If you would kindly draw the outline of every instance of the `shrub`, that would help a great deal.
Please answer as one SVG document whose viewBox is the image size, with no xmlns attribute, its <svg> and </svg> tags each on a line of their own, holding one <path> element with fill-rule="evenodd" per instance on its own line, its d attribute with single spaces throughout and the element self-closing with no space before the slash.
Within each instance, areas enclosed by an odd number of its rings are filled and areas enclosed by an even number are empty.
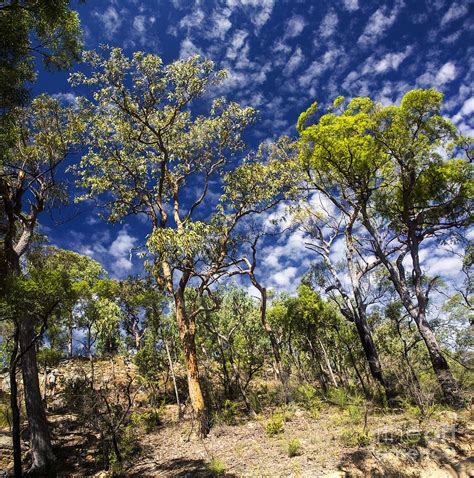
<svg viewBox="0 0 474 478">
<path fill-rule="evenodd" d="M 237 404 L 230 400 L 226 399 L 223 404 L 222 409 L 216 412 L 214 416 L 215 422 L 217 424 L 223 423 L 229 425 L 233 425 L 236 423 L 237 409 Z"/>
<path fill-rule="evenodd" d="M 336 405 L 341 408 L 346 408 L 350 401 L 350 398 L 348 394 L 344 389 L 340 388 L 331 388 L 328 395 L 328 400 L 332 403 Z"/>
<path fill-rule="evenodd" d="M 131 421 L 134 425 L 139 426 L 143 426 L 146 432 L 149 433 L 157 429 L 162 423 L 162 408 L 154 408 L 141 413 L 135 412 L 131 414 Z"/>
<path fill-rule="evenodd" d="M 295 401 L 299 404 L 306 410 L 310 413 L 313 418 L 317 419 L 322 406 L 322 402 L 319 397 L 315 388 L 308 384 L 306 385 L 301 385 L 296 389 L 295 394 Z"/>
<path fill-rule="evenodd" d="M 295 439 L 291 439 L 288 443 L 287 449 L 287 453 L 290 458 L 301 454 L 301 444 L 299 440 Z"/>
<path fill-rule="evenodd" d="M 9 406 L 5 404 L 0 404 L 0 428 L 4 428 L 12 426 L 11 425 L 11 410 Z"/>
<path fill-rule="evenodd" d="M 216 458 L 212 458 L 210 462 L 206 465 L 206 468 L 208 472 L 211 476 L 216 478 L 221 477 L 225 475 L 226 467 L 224 463 L 220 460 Z"/>
<path fill-rule="evenodd" d="M 357 429 L 351 428 L 353 429 L 344 430 L 341 436 L 341 439 L 344 444 L 348 446 L 355 446 L 362 447 L 367 446 L 370 442 L 370 436 L 365 430 L 361 429 Z"/>
<path fill-rule="evenodd" d="M 265 427 L 266 432 L 268 436 L 272 437 L 277 435 L 283 432 L 284 428 L 285 416 L 283 413 L 279 412 L 280 413 L 274 413 L 267 421 Z"/>
</svg>

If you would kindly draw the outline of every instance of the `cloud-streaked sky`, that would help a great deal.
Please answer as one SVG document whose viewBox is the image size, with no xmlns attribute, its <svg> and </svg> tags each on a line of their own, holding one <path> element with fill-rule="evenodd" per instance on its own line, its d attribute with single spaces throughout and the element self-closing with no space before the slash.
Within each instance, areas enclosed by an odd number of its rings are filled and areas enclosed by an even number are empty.
<svg viewBox="0 0 474 478">
<path fill-rule="evenodd" d="M 90 1 L 77 6 L 85 32 L 86 48 L 93 49 L 103 43 L 124 48 L 127 53 L 138 50 L 156 53 L 167 62 L 196 53 L 213 59 L 218 66 L 229 70 L 229 77 L 219 93 L 259 110 L 259 120 L 249 135 L 250 148 L 282 134 L 294 135 L 297 115 L 315 101 L 327 106 L 337 96 L 369 96 L 384 104 L 397 103 L 409 89 L 435 87 L 445 94 L 445 113 L 466 134 L 473 134 L 474 96 L 473 92 L 474 52 L 472 39 L 474 28 L 474 0 L 390 0 L 380 1 L 358 0 L 147 0 L 124 0 Z M 81 208 L 81 215 L 54 228 L 51 219 L 43 219 L 51 240 L 60 246 L 88 254 L 103 262 L 114 276 L 122 277 L 137 270 L 139 260 L 130 256 L 130 248 L 143 244 L 147 231 L 140 222 L 110 226 L 98 221 L 95 210 Z M 291 288 L 310 258 L 299 231 L 282 238 L 264 254 L 266 270 L 272 286 Z M 59 95 L 66 101 L 73 100 L 75 92 L 68 86 L 66 73 L 42 74 L 35 89 Z M 459 268 L 459 259 L 449 259 L 440 252 L 435 267 L 452 271 L 453 266 Z"/>
</svg>

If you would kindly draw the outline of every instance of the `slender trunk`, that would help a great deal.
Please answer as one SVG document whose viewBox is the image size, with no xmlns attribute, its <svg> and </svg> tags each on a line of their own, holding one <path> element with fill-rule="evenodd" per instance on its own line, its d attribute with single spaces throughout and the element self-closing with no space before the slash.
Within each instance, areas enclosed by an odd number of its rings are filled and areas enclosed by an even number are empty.
<svg viewBox="0 0 474 478">
<path fill-rule="evenodd" d="M 318 338 L 323 354 L 330 377 L 333 384 L 336 388 L 338 385 L 334 374 L 325 348 L 320 338 Z"/>
<path fill-rule="evenodd" d="M 164 342 L 168 360 L 170 372 L 172 377 L 178 410 L 178 418 L 181 419 L 182 417 L 182 413 L 178 390 L 177 385 L 172 358 L 171 357 L 167 341 L 168 340 L 164 339 Z"/>
<path fill-rule="evenodd" d="M 288 375 L 282 366 L 281 354 L 279 345 L 272 328 L 267 319 L 267 291 L 265 287 L 262 287 L 254 278 L 253 285 L 257 287 L 261 295 L 260 313 L 261 321 L 264 330 L 270 341 L 273 354 L 273 367 L 275 376 L 282 384 L 285 397 L 285 401 L 289 401 L 289 379 Z"/>
<path fill-rule="evenodd" d="M 10 403 L 12 415 L 12 437 L 14 466 L 14 478 L 22 478 L 22 471 L 21 432 L 20 409 L 18 403 L 18 390 L 16 376 L 18 358 L 19 338 L 19 331 L 18 326 L 16 323 L 15 326 L 13 348 L 11 355 L 10 362 L 9 376 L 10 382 Z"/>
<path fill-rule="evenodd" d="M 36 348 L 33 344 L 35 336 L 35 332 L 33 324 L 30 320 L 25 320 L 20 325 L 20 331 L 19 336 L 22 353 L 22 371 L 26 409 L 28 418 L 31 441 L 32 467 L 29 473 L 46 476 L 55 476 L 54 466 L 55 460 L 50 439 L 47 419 L 42 401 L 38 375 L 38 368 L 36 358 Z"/>
<path fill-rule="evenodd" d="M 181 340 L 184 348 L 189 393 L 192 405 L 195 420 L 197 421 L 199 428 L 198 432 L 201 437 L 205 437 L 209 433 L 210 425 L 201 386 L 195 340 L 195 323 L 194 318 L 187 317 L 185 308 L 184 291 L 180 290 L 175 295 L 176 316 Z"/>
<path fill-rule="evenodd" d="M 353 316 L 357 331 L 366 357 L 369 364 L 369 368 L 372 376 L 383 388 L 388 399 L 394 398 L 396 393 L 392 385 L 385 379 L 377 350 L 368 323 L 366 309 L 366 304 L 361 291 L 361 278 L 363 274 L 359 269 L 354 259 L 356 256 L 356 251 L 353 240 L 352 231 L 353 223 L 358 212 L 356 209 L 353 219 L 350 220 L 345 231 L 346 251 L 346 255 L 351 283 L 355 301 L 355 306 L 353 312 Z"/>
<path fill-rule="evenodd" d="M 68 358 L 71 359 L 72 359 L 73 355 L 73 330 L 72 319 L 71 317 L 70 322 L 68 328 Z"/>
</svg>

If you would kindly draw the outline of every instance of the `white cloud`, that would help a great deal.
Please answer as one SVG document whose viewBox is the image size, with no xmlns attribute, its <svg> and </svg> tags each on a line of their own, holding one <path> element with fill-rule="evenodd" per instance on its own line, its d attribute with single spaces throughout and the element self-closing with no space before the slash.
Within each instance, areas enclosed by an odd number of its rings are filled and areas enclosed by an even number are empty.
<svg viewBox="0 0 474 478">
<path fill-rule="evenodd" d="M 443 26 L 449 23 L 461 18 L 467 14 L 469 10 L 467 5 L 456 2 L 452 4 L 441 20 L 441 25 Z"/>
<path fill-rule="evenodd" d="M 248 36 L 248 32 L 244 30 L 236 30 L 233 35 L 230 46 L 227 48 L 226 57 L 232 60 L 236 59 L 237 55 L 244 45 L 245 41 Z"/>
<path fill-rule="evenodd" d="M 373 66 L 373 70 L 377 73 L 384 73 L 390 70 L 397 70 L 401 63 L 408 57 L 411 52 L 411 48 L 407 48 L 404 52 L 392 53 L 387 54 L 377 62 Z"/>
<path fill-rule="evenodd" d="M 214 10 L 214 11 L 211 17 L 211 24 L 206 32 L 206 38 L 219 38 L 223 40 L 228 32 L 232 26 L 232 23 L 229 18 L 231 14 L 231 10 L 229 8 L 225 8 L 220 10 Z"/>
<path fill-rule="evenodd" d="M 358 0 L 342 0 L 343 4 L 345 9 L 351 12 L 355 11 L 359 9 L 359 5 Z"/>
<path fill-rule="evenodd" d="M 403 2 L 399 1 L 394 5 L 393 9 L 390 10 L 385 6 L 378 8 L 371 16 L 362 34 L 358 39 L 357 43 L 362 46 L 369 46 L 374 45 L 395 22 L 401 9 L 403 6 Z"/>
<path fill-rule="evenodd" d="M 56 93 L 58 94 L 53 94 L 52 97 L 58 100 L 62 104 L 74 106 L 77 102 L 77 98 L 74 94 L 70 93 Z"/>
<path fill-rule="evenodd" d="M 104 27 L 104 33 L 106 37 L 110 39 L 113 35 L 117 33 L 122 23 L 122 19 L 118 12 L 113 6 L 109 6 L 102 14 L 97 11 L 93 11 L 93 15 L 100 21 Z"/>
<path fill-rule="evenodd" d="M 144 34 L 146 30 L 145 25 L 145 16 L 141 15 L 139 15 L 134 18 L 133 23 L 133 27 L 135 31 L 138 35 L 142 35 Z"/>
<path fill-rule="evenodd" d="M 325 72 L 331 68 L 334 68 L 339 58 L 343 57 L 344 53 L 342 49 L 338 48 L 331 48 L 324 53 L 324 55 L 317 60 L 313 61 L 304 74 L 299 78 L 298 82 L 300 86 L 305 88 L 310 86 L 313 81 L 321 76 Z"/>
<path fill-rule="evenodd" d="M 292 283 L 298 270 L 296 267 L 288 267 L 283 270 L 278 272 L 273 275 L 273 281 L 279 286 L 286 289 L 290 288 Z"/>
<path fill-rule="evenodd" d="M 187 58 L 194 55 L 202 55 L 202 51 L 197 47 L 189 37 L 187 37 L 181 42 L 180 51 L 180 58 L 186 59 Z"/>
<path fill-rule="evenodd" d="M 291 76 L 296 69 L 301 65 L 304 60 L 304 56 L 300 47 L 297 47 L 294 52 L 290 57 L 283 70 L 283 74 L 286 76 Z"/>
<path fill-rule="evenodd" d="M 452 62 L 448 62 L 444 64 L 436 75 L 435 80 L 438 85 L 442 85 L 449 82 L 454 80 L 457 76 L 456 68 L 454 64 Z"/>
<path fill-rule="evenodd" d="M 249 13 L 250 19 L 255 26 L 259 29 L 267 23 L 271 16 L 274 6 L 275 0 L 227 0 L 227 6 L 232 10 L 239 8 L 243 9 Z"/>
<path fill-rule="evenodd" d="M 464 102 L 461 108 L 457 114 L 453 117 L 453 121 L 454 123 L 458 123 L 472 115 L 474 112 L 474 96 L 473 96 L 464 101 Z"/>
<path fill-rule="evenodd" d="M 132 255 L 132 250 L 138 240 L 136 238 L 128 234 L 126 228 L 123 228 L 118 234 L 117 238 L 113 241 L 108 250 L 108 252 L 113 259 L 111 266 L 113 272 L 118 276 L 122 276 L 130 272 L 133 267 L 131 259 Z"/>
<path fill-rule="evenodd" d="M 322 38 L 328 38 L 333 35 L 336 30 L 339 20 L 338 16 L 335 11 L 331 10 L 326 15 L 322 21 L 319 29 L 319 33 Z"/>
<path fill-rule="evenodd" d="M 285 31 L 285 38 L 292 38 L 296 37 L 300 35 L 304 29 L 306 25 L 306 23 L 303 17 L 299 15 L 295 15 L 288 20 Z"/>
<path fill-rule="evenodd" d="M 179 22 L 178 26 L 183 29 L 192 29 L 201 27 L 205 18 L 204 11 L 199 8 L 195 9 L 189 14 L 183 17 Z"/>
<path fill-rule="evenodd" d="M 441 87 L 457 78 L 458 71 L 454 63 L 449 61 L 440 67 L 441 66 L 434 64 L 429 64 L 426 72 L 417 78 L 417 83 L 423 86 L 434 87 Z"/>
</svg>

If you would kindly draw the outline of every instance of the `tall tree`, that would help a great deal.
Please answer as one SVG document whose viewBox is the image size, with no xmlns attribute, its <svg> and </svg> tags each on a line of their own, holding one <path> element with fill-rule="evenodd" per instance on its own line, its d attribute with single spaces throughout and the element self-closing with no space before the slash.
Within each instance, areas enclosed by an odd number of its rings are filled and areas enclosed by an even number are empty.
<svg viewBox="0 0 474 478">
<path fill-rule="evenodd" d="M 340 311 L 347 319 L 355 324 L 373 379 L 380 384 L 390 399 L 395 393 L 393 387 L 386 378 L 368 320 L 367 308 L 370 304 L 370 292 L 367 288 L 371 271 L 380 264 L 380 261 L 371 259 L 359 230 L 361 210 L 367 201 L 358 194 L 358 188 L 369 189 L 373 187 L 378 166 L 378 145 L 369 137 L 358 140 L 356 134 L 362 135 L 373 120 L 367 115 L 356 123 L 349 114 L 338 116 L 331 113 L 323 116 L 317 125 L 306 127 L 307 116 L 316 113 L 317 103 L 299 117 L 298 130 L 301 135 L 301 165 L 305 173 L 304 187 L 310 196 L 296 216 L 300 225 L 310 236 L 307 246 L 321 257 L 325 265 L 328 279 L 327 291 L 339 306 Z M 344 284 L 333 258 L 334 247 L 338 240 L 342 240 L 345 262 L 345 269 L 350 281 Z M 337 107 L 340 99 L 337 99 L 332 107 Z M 352 107 L 357 108 L 356 99 Z M 373 161 L 366 160 L 368 155 Z"/>
<path fill-rule="evenodd" d="M 315 125 L 306 125 L 308 117 L 316 111 L 314 107 L 300 117 L 299 128 L 302 144 L 302 158 L 316 158 L 332 173 L 350 201 L 351 207 L 359 209 L 359 217 L 369 236 L 374 254 L 386 269 L 405 309 L 416 324 L 428 350 L 433 368 L 447 402 L 455 406 L 461 406 L 463 402 L 459 388 L 427 317 L 429 299 L 437 278 L 428 276 L 422 265 L 421 252 L 426 243 L 434 244 L 446 238 L 449 233 L 464 228 L 470 221 L 469 203 L 472 196 L 472 167 L 467 159 L 451 158 L 451 150 L 457 153 L 460 145 L 465 143 L 450 122 L 441 116 L 442 94 L 433 90 L 416 90 L 406 94 L 399 106 L 382 107 L 368 98 L 354 98 L 343 111 L 323 115 Z M 335 106 L 342 103 L 341 97 Z"/>
<path fill-rule="evenodd" d="M 62 197 L 61 188 L 57 180 L 57 171 L 69 153 L 77 131 L 78 124 L 71 109 L 61 107 L 57 101 L 47 96 L 42 96 L 35 99 L 30 108 L 20 108 L 15 111 L 16 123 L 14 130 L 15 140 L 7 150 L 0 166 L 0 198 L 5 217 L 0 255 L 0 291 L 4 294 L 10 281 L 22 275 L 21 259 L 29 249 L 39 217 L 46 207 Z M 39 389 L 36 355 L 36 348 L 31 346 L 35 336 L 35 323 L 26 317 L 17 317 L 19 340 L 22 355 L 22 368 L 26 406 L 31 435 L 32 455 L 32 471 L 49 469 L 54 461 L 46 419 Z"/>
<path fill-rule="evenodd" d="M 158 56 L 135 53 L 132 59 L 127 58 L 120 49 L 112 49 L 108 59 L 92 52 L 84 57 L 94 70 L 90 76 L 74 74 L 72 83 L 90 85 L 94 91 L 94 101 L 84 103 L 83 113 L 89 120 L 89 151 L 83 158 L 79 170 L 80 184 L 89 190 L 84 197 L 93 198 L 102 197 L 110 212 L 109 219 L 113 221 L 135 214 L 145 215 L 152 230 L 148 240 L 148 249 L 152 256 L 152 269 L 156 281 L 174 299 L 177 321 L 185 355 L 190 397 L 201 435 L 207 435 L 209 424 L 200 382 L 195 342 L 195 319 L 202 309 L 198 305 L 186 304 L 185 292 L 191 280 L 199 281 L 198 293 L 202 295 L 208 290 L 209 283 L 226 256 L 216 251 L 228 241 L 230 225 L 223 226 L 221 210 L 208 199 L 212 186 L 224 171 L 228 158 L 243 146 L 241 134 L 254 119 L 254 110 L 225 101 L 222 97 L 213 101 L 206 115 L 198 115 L 197 111 L 204 111 L 205 103 L 197 101 L 224 81 L 225 71 L 215 71 L 212 62 L 194 57 L 164 66 Z"/>
</svg>

